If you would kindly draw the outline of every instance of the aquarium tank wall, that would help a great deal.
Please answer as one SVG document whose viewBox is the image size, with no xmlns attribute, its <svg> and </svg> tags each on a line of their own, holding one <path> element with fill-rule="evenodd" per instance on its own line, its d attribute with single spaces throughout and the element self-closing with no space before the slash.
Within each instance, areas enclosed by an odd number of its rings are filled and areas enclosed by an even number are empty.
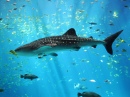
<svg viewBox="0 0 130 97">
<path fill-rule="evenodd" d="M 0 0 L 0 97 L 130 97 L 130 39 L 130 0 Z"/>
</svg>

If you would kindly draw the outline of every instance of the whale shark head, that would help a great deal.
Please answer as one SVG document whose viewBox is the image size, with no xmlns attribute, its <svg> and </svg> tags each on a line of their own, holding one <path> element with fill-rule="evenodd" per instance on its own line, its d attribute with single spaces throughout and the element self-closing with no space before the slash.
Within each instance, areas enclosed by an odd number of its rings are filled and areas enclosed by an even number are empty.
<svg viewBox="0 0 130 97">
<path fill-rule="evenodd" d="M 49 53 L 54 53 L 56 51 L 66 49 L 71 49 L 72 47 L 74 48 L 75 49 L 79 48 L 78 49 L 80 48 L 76 46 L 76 47 L 73 47 L 74 45 L 82 40 L 78 38 L 74 29 L 72 28 L 70 29 L 65 33 L 63 35 L 57 36 L 48 37 L 39 39 L 30 43 L 24 45 L 19 47 L 18 48 L 14 50 L 18 55 L 30 55 L 28 56 L 32 55 L 30 56 L 35 55 L 43 54 L 45 55 Z"/>
</svg>

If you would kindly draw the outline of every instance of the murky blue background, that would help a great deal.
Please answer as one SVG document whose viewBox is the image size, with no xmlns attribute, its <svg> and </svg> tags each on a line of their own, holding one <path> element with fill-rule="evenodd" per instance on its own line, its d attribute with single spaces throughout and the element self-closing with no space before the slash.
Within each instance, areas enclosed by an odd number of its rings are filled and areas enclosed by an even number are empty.
<svg viewBox="0 0 130 97">
<path fill-rule="evenodd" d="M 77 92 L 91 91 L 95 92 L 99 94 L 103 97 L 129 97 L 130 95 L 130 49 L 130 4 L 129 0 L 0 0 L 0 89 L 4 89 L 4 91 L 0 93 L 0 97 L 77 97 Z M 49 36 L 60 35 L 64 34 L 69 28 L 75 28 L 77 35 L 83 37 L 88 37 L 93 36 L 94 39 L 104 40 L 108 36 L 121 30 L 124 30 L 122 34 L 117 38 L 113 44 L 113 50 L 114 54 L 109 56 L 104 47 L 105 46 L 99 45 L 95 48 L 90 47 L 84 47 L 77 51 L 65 51 L 57 52 L 58 56 L 57 57 L 47 56 L 41 59 L 39 59 L 36 57 L 16 56 L 8 52 L 20 46 L 33 41 L 37 39 Z M 34 80 L 22 79 L 21 80 L 20 75 L 27 74 L 36 74 L 39 78 Z M 95 25 L 89 24 L 93 22 L 98 24 Z M 108 80 L 108 82 L 105 81 Z"/>
</svg>

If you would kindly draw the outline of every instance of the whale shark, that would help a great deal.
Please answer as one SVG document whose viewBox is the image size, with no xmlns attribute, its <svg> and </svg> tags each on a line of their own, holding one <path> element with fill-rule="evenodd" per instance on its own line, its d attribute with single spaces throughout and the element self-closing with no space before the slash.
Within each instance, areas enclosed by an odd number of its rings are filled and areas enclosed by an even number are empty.
<svg viewBox="0 0 130 97">
<path fill-rule="evenodd" d="M 99 40 L 93 39 L 93 37 L 91 36 L 87 38 L 83 37 L 78 37 L 74 28 L 70 28 L 69 30 L 62 35 L 56 36 L 52 36 L 39 39 L 27 44 L 23 45 L 19 47 L 14 50 L 9 51 L 15 55 L 32 56 L 38 56 L 40 58 L 44 56 L 50 55 L 54 56 L 58 56 L 57 51 L 69 50 L 73 50 L 78 51 L 81 47 L 90 46 L 94 48 L 96 48 L 97 45 L 102 44 L 105 48 L 108 53 L 112 55 L 113 54 L 112 45 L 115 39 L 120 35 L 123 30 L 121 30 L 117 32 L 116 33 L 109 36 L 105 39 L 103 40 Z"/>
</svg>

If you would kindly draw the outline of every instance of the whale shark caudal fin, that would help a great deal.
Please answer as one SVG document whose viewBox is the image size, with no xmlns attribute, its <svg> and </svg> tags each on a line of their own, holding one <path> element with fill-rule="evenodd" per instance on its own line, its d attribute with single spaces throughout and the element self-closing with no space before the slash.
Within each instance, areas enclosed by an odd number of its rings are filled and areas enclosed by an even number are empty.
<svg viewBox="0 0 130 97">
<path fill-rule="evenodd" d="M 113 34 L 105 39 L 104 41 L 107 43 L 105 44 L 104 45 L 108 53 L 112 55 L 113 54 L 112 45 L 112 44 L 116 38 L 120 35 L 123 30 L 119 31 L 114 34 Z"/>
</svg>

